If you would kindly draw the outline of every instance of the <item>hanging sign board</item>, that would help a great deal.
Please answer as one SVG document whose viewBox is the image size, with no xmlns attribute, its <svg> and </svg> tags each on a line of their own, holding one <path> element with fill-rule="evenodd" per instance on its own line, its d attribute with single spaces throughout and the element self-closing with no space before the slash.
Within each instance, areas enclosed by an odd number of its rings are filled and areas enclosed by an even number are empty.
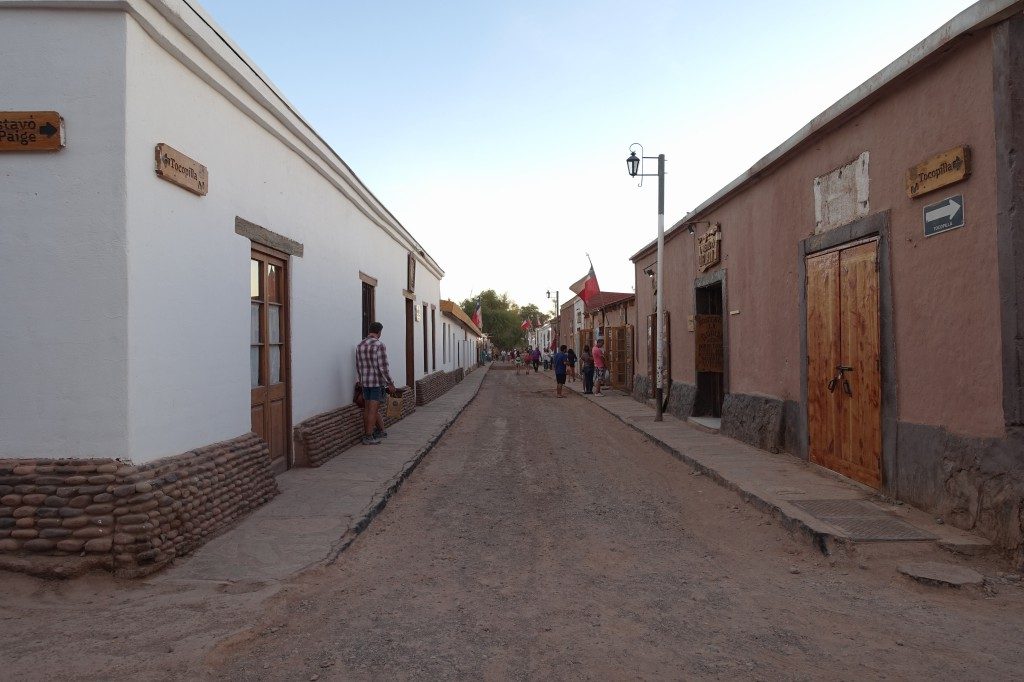
<svg viewBox="0 0 1024 682">
<path fill-rule="evenodd" d="M 716 223 L 710 227 L 705 233 L 697 238 L 698 270 L 702 272 L 707 270 L 720 262 L 721 256 L 721 248 L 720 250 L 721 236 L 720 229 Z"/>
<path fill-rule="evenodd" d="M 722 373 L 724 369 L 723 317 L 719 315 L 695 315 L 696 372 L 713 372 Z"/>
<path fill-rule="evenodd" d="M 909 169 L 906 178 L 906 190 L 909 197 L 913 198 L 964 180 L 970 175 L 970 147 L 963 145 L 939 154 Z"/>
<path fill-rule="evenodd" d="M 200 196 L 205 196 L 208 192 L 208 171 L 205 166 L 170 146 L 164 143 L 158 143 L 155 149 L 157 176 Z"/>
<path fill-rule="evenodd" d="M 928 237 L 949 230 L 964 227 L 964 200 L 962 195 L 955 195 L 936 203 L 925 206 L 923 211 L 924 225 L 924 235 Z"/>
<path fill-rule="evenodd" d="M 28 151 L 57 151 L 65 146 L 65 134 L 63 118 L 56 111 L 36 111 L 32 112 L 16 111 L 0 111 L 0 152 L 11 151 L 15 152 Z"/>
</svg>

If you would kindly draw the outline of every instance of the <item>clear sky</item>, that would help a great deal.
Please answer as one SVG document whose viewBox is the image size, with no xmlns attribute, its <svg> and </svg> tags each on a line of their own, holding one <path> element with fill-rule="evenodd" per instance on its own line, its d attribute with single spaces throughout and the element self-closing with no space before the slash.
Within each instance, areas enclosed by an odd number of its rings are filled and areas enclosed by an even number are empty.
<svg viewBox="0 0 1024 682">
<path fill-rule="evenodd" d="M 629 143 L 642 142 L 648 155 L 667 155 L 666 227 L 728 183 L 814 117 L 972 3 L 965 0 L 756 0 L 632 0 L 530 0 L 366 1 L 292 0 L 288 2 L 207 0 L 201 4 L 446 271 L 441 294 L 457 301 L 485 288 L 507 291 L 517 302 L 546 306 L 545 291 L 560 288 L 563 302 L 571 295 L 567 286 L 587 272 L 589 251 L 603 291 L 633 291 L 634 277 L 629 256 L 656 237 L 657 181 L 649 178 L 641 189 L 625 173 Z"/>
</svg>

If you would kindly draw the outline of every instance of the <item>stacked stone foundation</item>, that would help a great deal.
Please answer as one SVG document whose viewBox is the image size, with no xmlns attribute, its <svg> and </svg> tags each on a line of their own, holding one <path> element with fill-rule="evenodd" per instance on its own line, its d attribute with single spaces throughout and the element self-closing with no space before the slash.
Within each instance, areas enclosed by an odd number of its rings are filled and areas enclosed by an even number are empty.
<svg viewBox="0 0 1024 682">
<path fill-rule="evenodd" d="M 352 403 L 312 417 L 295 426 L 297 464 L 313 467 L 320 466 L 359 442 L 364 432 L 362 411 L 356 404 Z M 414 389 L 407 387 L 401 389 L 402 407 L 401 417 L 393 418 L 387 417 L 382 408 L 385 426 L 389 426 L 414 412 L 417 404 Z"/>
<path fill-rule="evenodd" d="M 0 563 L 10 568 L 49 575 L 70 575 L 98 565 L 126 577 L 147 574 L 202 544 L 207 539 L 272 498 L 279 491 L 270 469 L 268 446 L 253 433 L 139 466 L 116 459 L 0 459 Z"/>
<path fill-rule="evenodd" d="M 460 368 L 449 372 L 436 372 L 416 381 L 416 405 L 424 405 L 438 398 L 463 380 L 466 371 Z"/>
</svg>

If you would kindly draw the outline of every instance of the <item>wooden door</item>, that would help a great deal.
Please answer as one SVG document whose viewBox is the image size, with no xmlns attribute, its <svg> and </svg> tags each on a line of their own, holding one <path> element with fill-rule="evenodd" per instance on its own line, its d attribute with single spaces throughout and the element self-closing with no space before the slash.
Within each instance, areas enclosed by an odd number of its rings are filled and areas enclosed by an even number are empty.
<svg viewBox="0 0 1024 682">
<path fill-rule="evenodd" d="M 271 466 L 276 473 L 288 468 L 290 460 L 290 364 L 287 268 L 287 256 L 254 244 L 250 260 L 251 314 L 250 354 L 251 396 L 251 429 L 267 442 L 270 450 Z"/>
<path fill-rule="evenodd" d="M 410 387 L 415 387 L 414 333 L 414 313 L 415 303 L 410 299 L 406 299 L 406 337 L 405 341 L 406 371 L 406 385 Z"/>
<path fill-rule="evenodd" d="M 881 395 L 879 323 L 879 294 L 877 267 L 877 238 L 807 257 L 808 418 L 809 456 L 812 461 L 876 488 L 881 488 Z"/>
<path fill-rule="evenodd" d="M 632 327 L 628 325 L 606 328 L 606 353 L 611 385 L 615 388 L 628 390 L 630 388 L 632 372 L 632 349 L 631 345 Z"/>
</svg>

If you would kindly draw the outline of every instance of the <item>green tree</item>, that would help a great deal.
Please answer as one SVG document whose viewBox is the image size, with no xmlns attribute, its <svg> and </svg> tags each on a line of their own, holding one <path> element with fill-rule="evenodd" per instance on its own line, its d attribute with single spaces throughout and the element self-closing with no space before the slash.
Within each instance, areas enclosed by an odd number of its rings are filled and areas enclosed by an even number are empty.
<svg viewBox="0 0 1024 682">
<path fill-rule="evenodd" d="M 529 319 L 531 323 L 538 322 L 542 326 L 551 316 L 541 312 L 536 305 L 530 304 L 519 309 L 521 320 Z"/>
<path fill-rule="evenodd" d="M 492 343 L 499 349 L 505 349 L 524 346 L 526 342 L 526 333 L 520 326 L 523 318 L 520 307 L 508 297 L 507 293 L 499 294 L 494 289 L 489 289 L 482 292 L 477 296 L 463 300 L 460 305 L 467 314 L 471 316 L 475 311 L 479 300 L 482 306 L 482 315 L 483 331 L 487 333 Z"/>
</svg>

